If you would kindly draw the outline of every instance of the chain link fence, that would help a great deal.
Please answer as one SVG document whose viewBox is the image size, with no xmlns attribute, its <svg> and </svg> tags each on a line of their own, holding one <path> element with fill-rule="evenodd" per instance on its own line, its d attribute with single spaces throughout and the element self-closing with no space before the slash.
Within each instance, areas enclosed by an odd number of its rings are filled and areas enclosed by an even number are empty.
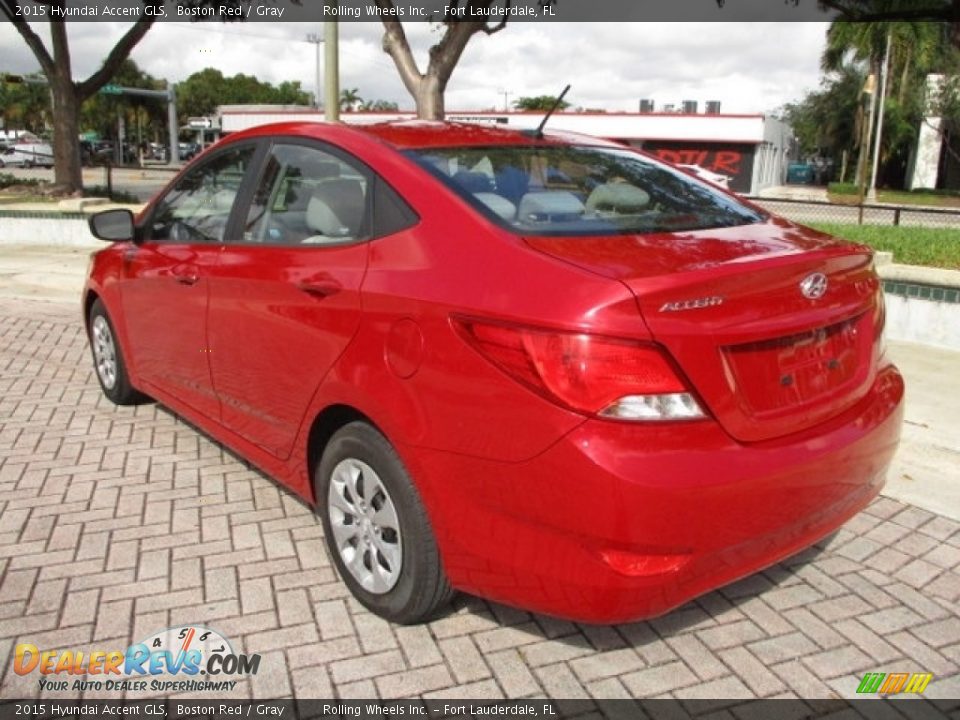
<svg viewBox="0 0 960 720">
<path fill-rule="evenodd" d="M 960 227 L 960 209 L 948 209 L 917 206 L 901 206 L 882 204 L 842 204 L 811 200 L 796 200 L 747 197 L 746 199 L 770 212 L 801 224 L 833 223 L 861 225 L 902 226 L 914 227 L 951 228 Z"/>
</svg>

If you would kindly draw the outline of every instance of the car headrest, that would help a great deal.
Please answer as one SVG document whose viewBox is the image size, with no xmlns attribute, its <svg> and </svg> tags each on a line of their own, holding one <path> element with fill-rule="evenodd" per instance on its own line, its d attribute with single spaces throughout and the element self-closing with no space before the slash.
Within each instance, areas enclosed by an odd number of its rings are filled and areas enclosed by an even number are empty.
<svg viewBox="0 0 960 720">
<path fill-rule="evenodd" d="M 583 214 L 584 205 L 573 193 L 566 191 L 538 191 L 525 194 L 518 205 L 517 218 L 520 222 L 533 223 L 555 220 L 561 220 L 572 219 Z"/>
<path fill-rule="evenodd" d="M 306 224 L 313 232 L 330 237 L 354 237 L 358 235 L 363 221 L 365 206 L 363 189 L 358 179 L 339 178 L 321 184 L 315 188 L 306 209 Z"/>
<path fill-rule="evenodd" d="M 489 176 L 481 172 L 465 171 L 459 171 L 453 175 L 453 181 L 458 185 L 470 193 L 489 192 L 493 190 L 493 181 Z"/>
<path fill-rule="evenodd" d="M 623 213 L 637 212 L 642 210 L 650 204 L 650 195 L 642 189 L 628 183 L 613 182 L 598 186 L 591 193 L 586 202 L 586 209 L 591 212 L 600 211 L 611 211 Z"/>
</svg>

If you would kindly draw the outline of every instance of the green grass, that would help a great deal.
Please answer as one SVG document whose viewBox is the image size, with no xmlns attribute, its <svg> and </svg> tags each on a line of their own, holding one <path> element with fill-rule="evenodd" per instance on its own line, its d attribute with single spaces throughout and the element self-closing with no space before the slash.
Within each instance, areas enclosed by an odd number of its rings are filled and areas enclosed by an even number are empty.
<svg viewBox="0 0 960 720">
<path fill-rule="evenodd" d="M 928 266 L 952 269 L 960 269 L 960 229 L 923 228 L 896 226 L 857 225 L 833 223 L 815 223 L 810 226 L 823 232 L 855 242 L 866 244 L 877 250 L 893 252 L 895 262 L 903 264 Z"/>
<path fill-rule="evenodd" d="M 59 200 L 48 196 L 29 194 L 25 194 L 7 195 L 0 192 L 0 206 L 7 204 L 36 203 L 56 204 Z"/>
<path fill-rule="evenodd" d="M 899 190 L 878 190 L 876 202 L 900 205 L 914 205 L 945 208 L 960 207 L 960 193 L 955 190 L 918 189 L 913 191 Z M 827 189 L 830 201 L 839 204 L 856 204 L 859 199 L 859 189 L 855 183 L 848 183 L 830 182 Z M 871 204 L 866 197 L 863 202 Z"/>
<path fill-rule="evenodd" d="M 876 195 L 879 202 L 884 203 L 903 205 L 916 205 L 940 207 L 960 207 L 960 198 L 952 191 L 940 191 L 922 190 L 912 191 L 879 190 Z"/>
</svg>

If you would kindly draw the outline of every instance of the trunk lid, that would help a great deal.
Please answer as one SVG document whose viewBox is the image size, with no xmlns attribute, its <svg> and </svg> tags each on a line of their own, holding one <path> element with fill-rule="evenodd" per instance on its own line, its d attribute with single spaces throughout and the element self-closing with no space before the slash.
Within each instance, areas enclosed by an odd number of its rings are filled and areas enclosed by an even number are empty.
<svg viewBox="0 0 960 720">
<path fill-rule="evenodd" d="M 763 441 L 804 430 L 846 411 L 868 392 L 876 373 L 879 335 L 883 321 L 882 297 L 869 248 L 848 244 L 779 219 L 751 225 L 683 233 L 596 237 L 538 237 L 525 239 L 532 248 L 622 282 L 633 291 L 650 335 L 669 350 L 708 409 L 732 437 L 745 442 Z M 800 284 L 820 272 L 826 279 L 826 290 L 821 297 L 805 297 Z"/>
</svg>

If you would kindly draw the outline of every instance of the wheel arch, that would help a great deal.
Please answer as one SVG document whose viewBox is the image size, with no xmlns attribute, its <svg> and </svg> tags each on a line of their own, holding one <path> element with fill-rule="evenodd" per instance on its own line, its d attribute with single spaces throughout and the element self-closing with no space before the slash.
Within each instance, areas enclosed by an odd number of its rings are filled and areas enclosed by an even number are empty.
<svg viewBox="0 0 960 720">
<path fill-rule="evenodd" d="M 95 290 L 89 287 L 84 294 L 83 303 L 83 319 L 85 328 L 89 333 L 89 319 L 91 310 L 94 303 L 99 299 L 101 299 L 99 293 Z"/>
<path fill-rule="evenodd" d="M 387 437 L 380 426 L 367 415 L 351 405 L 341 403 L 329 405 L 318 413 L 311 424 L 306 443 L 306 465 L 309 481 L 309 493 L 315 505 L 318 501 L 316 494 L 314 471 L 321 458 L 326 447 L 333 435 L 340 429 L 351 422 L 360 421 L 365 422 Z"/>
</svg>

